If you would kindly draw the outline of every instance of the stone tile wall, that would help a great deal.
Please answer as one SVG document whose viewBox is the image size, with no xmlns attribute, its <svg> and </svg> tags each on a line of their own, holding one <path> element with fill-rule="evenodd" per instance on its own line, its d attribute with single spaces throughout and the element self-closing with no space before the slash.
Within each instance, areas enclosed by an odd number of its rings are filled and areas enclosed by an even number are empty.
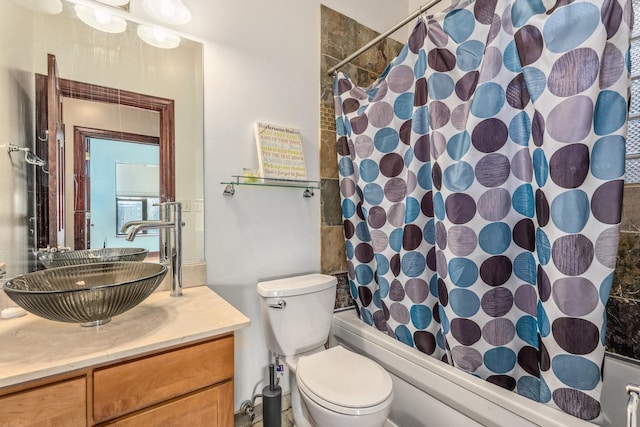
<svg viewBox="0 0 640 427">
<path fill-rule="evenodd" d="M 321 269 L 323 273 L 335 275 L 338 279 L 338 289 L 336 297 L 336 309 L 355 305 L 350 295 L 342 220 L 338 175 L 334 102 L 333 95 L 333 77 L 327 74 L 327 70 L 379 35 L 376 32 L 343 15 L 321 5 L 321 71 L 320 142 L 321 214 Z M 357 58 L 340 70 L 355 78 L 359 86 L 366 86 L 372 83 L 382 72 L 387 65 L 401 50 L 402 44 L 390 39 L 386 39 Z"/>
<path fill-rule="evenodd" d="M 609 301 L 607 305 L 607 327 L 606 342 L 607 350 L 614 353 L 640 360 L 640 185 L 626 185 L 624 191 L 624 197 L 621 232 L 614 278 Z"/>
<path fill-rule="evenodd" d="M 336 298 L 336 308 L 348 307 L 354 304 L 350 296 L 341 212 L 337 162 L 334 100 L 333 95 L 333 78 L 327 74 L 327 70 L 363 45 L 375 38 L 378 34 L 355 21 L 326 7 L 321 5 L 321 58 L 320 177 L 322 182 L 321 201 L 321 268 L 323 273 L 335 275 L 338 279 L 338 290 Z M 607 350 L 625 356 L 640 359 L 640 185 L 630 185 L 625 187 L 622 229 L 615 276 L 607 309 L 608 323 L 606 339 Z M 390 39 L 382 42 L 341 69 L 357 80 L 358 86 L 367 86 L 375 80 L 402 48 L 402 44 Z"/>
</svg>

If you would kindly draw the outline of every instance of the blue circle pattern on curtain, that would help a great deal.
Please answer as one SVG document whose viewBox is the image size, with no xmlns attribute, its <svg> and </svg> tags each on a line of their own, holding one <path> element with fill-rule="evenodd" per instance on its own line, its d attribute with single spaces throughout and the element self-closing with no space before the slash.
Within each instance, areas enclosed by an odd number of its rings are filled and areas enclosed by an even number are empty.
<svg viewBox="0 0 640 427">
<path fill-rule="evenodd" d="M 611 287 L 620 218 L 629 73 L 625 63 L 606 65 L 606 61 L 628 61 L 629 7 L 620 0 L 581 0 L 555 5 L 548 11 L 540 0 L 461 1 L 440 14 L 419 19 L 404 48 L 375 83 L 365 89 L 357 86 L 342 72 L 334 80 L 339 173 L 351 292 L 364 322 L 421 351 L 497 385 L 589 421 L 600 416 L 601 369 L 604 353 L 605 306 Z M 616 72 L 601 73 L 604 64 Z"/>
</svg>

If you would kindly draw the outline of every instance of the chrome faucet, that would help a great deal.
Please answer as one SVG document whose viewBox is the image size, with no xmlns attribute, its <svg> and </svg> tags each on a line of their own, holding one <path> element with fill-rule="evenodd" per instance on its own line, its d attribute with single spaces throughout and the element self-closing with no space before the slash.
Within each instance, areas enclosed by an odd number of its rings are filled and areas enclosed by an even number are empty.
<svg viewBox="0 0 640 427">
<path fill-rule="evenodd" d="M 160 231 L 160 263 L 172 267 L 171 296 L 177 297 L 182 295 L 182 226 L 185 225 L 182 221 L 182 206 L 180 202 L 164 202 L 153 205 L 161 207 L 161 220 L 136 220 L 125 223 L 121 228 L 121 233 L 127 233 L 126 241 L 133 241 L 138 233 L 144 230 L 157 229 Z"/>
</svg>

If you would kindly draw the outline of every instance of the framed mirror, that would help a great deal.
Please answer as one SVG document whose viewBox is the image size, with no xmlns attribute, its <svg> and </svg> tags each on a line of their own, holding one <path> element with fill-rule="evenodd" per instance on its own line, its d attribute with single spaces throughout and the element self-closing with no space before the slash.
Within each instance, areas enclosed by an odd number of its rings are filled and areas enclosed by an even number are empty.
<svg viewBox="0 0 640 427">
<path fill-rule="evenodd" d="M 85 248 L 139 246 L 140 242 L 128 242 L 117 231 L 118 196 L 108 188 L 115 187 L 117 163 L 152 163 L 125 149 L 125 145 L 155 145 L 159 148 L 158 173 L 158 199 L 162 201 L 176 200 L 184 202 L 183 257 L 185 265 L 204 262 L 203 221 L 203 98 L 202 44 L 182 37 L 178 46 L 170 49 L 155 47 L 138 37 L 138 27 L 145 23 L 123 10 L 117 10 L 115 15 L 129 18 L 122 33 L 106 32 L 93 28 L 78 18 L 76 4 L 91 5 L 89 1 L 63 1 L 61 13 L 51 14 L 21 6 L 37 2 L 7 1 L 0 22 L 0 84 L 7 92 L 0 100 L 0 175 L 0 263 L 6 263 L 8 277 L 37 268 L 35 253 L 47 247 Z M 107 217 L 113 224 L 97 227 L 92 218 Z M 90 161 L 108 167 L 93 176 Z M 34 155 L 46 163 L 40 167 L 25 160 Z M 91 153 L 90 146 L 106 145 L 106 151 Z M 148 233 L 138 238 L 158 241 L 158 234 Z M 43 99 L 53 105 L 57 120 L 46 108 Z M 58 90 L 56 97 L 50 96 L 52 87 Z M 8 147 L 19 147 L 10 152 Z"/>
</svg>

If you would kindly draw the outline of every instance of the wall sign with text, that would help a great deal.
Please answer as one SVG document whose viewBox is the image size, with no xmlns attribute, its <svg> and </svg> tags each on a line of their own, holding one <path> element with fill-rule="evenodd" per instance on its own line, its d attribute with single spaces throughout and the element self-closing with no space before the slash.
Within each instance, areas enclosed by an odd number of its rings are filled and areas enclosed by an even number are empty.
<svg viewBox="0 0 640 427">
<path fill-rule="evenodd" d="M 266 178 L 290 179 L 295 180 L 307 180 L 307 174 L 303 155 L 301 134 L 299 129 L 257 122 L 255 124 L 255 134 L 258 153 L 260 176 Z"/>
</svg>

